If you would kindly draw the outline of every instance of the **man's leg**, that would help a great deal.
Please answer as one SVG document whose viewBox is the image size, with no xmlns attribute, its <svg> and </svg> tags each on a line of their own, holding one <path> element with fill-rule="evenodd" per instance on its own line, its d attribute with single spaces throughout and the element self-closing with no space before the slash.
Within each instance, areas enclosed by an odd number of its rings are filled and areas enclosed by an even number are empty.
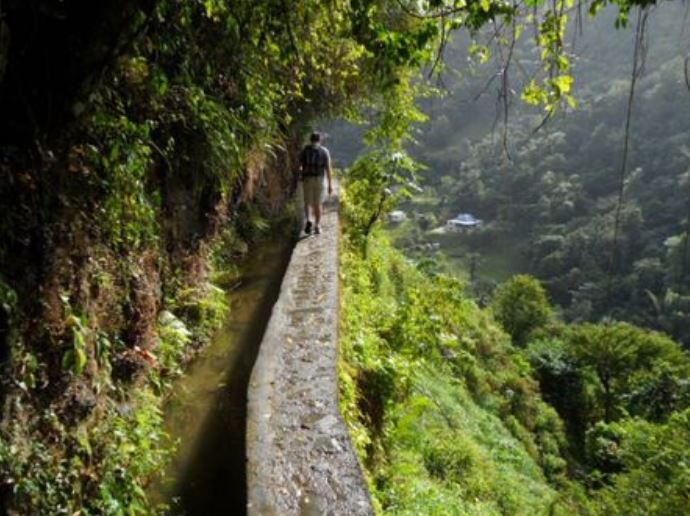
<svg viewBox="0 0 690 516">
<path fill-rule="evenodd" d="M 304 231 L 307 235 L 311 233 L 312 225 L 309 216 L 309 205 L 311 201 L 311 197 L 310 186 L 306 180 L 305 180 L 303 184 L 304 202 L 304 212 L 305 224 Z"/>
<path fill-rule="evenodd" d="M 309 205 L 305 203 L 304 209 L 305 223 L 304 231 L 306 234 L 310 234 L 312 229 L 312 224 L 309 217 Z"/>
<path fill-rule="evenodd" d="M 315 219 L 315 231 L 316 233 L 320 233 L 320 229 L 321 209 L 321 204 L 322 203 L 318 202 L 312 205 Z"/>
</svg>

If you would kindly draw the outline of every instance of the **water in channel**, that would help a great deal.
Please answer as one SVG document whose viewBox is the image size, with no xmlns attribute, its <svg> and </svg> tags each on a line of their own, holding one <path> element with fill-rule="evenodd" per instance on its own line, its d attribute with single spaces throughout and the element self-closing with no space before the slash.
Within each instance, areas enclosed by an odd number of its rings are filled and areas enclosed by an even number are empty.
<svg viewBox="0 0 690 516">
<path fill-rule="evenodd" d="M 243 267 L 240 284 L 228 294 L 230 309 L 226 321 L 207 348 L 197 357 L 174 387 L 172 397 L 165 410 L 166 428 L 172 439 L 179 440 L 179 449 L 169 471 L 166 485 L 158 489 L 157 497 L 162 497 L 170 507 L 170 514 L 197 515 L 242 515 L 246 513 L 246 458 L 245 441 L 247 394 L 248 382 L 273 305 L 277 299 L 281 283 L 294 243 L 289 235 L 274 237 L 256 247 Z"/>
</svg>

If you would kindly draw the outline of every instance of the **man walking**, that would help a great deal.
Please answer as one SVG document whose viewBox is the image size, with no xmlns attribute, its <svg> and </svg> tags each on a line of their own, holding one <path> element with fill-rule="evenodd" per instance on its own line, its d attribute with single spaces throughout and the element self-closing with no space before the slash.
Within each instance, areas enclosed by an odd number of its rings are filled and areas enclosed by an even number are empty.
<svg viewBox="0 0 690 516">
<path fill-rule="evenodd" d="M 332 195 L 332 170 L 329 150 L 321 145 L 321 136 L 317 131 L 310 135 L 310 143 L 304 147 L 300 155 L 300 169 L 304 195 L 304 210 L 306 222 L 304 230 L 306 234 L 311 234 L 312 230 L 309 208 L 311 206 L 314 216 L 314 224 L 313 229 L 315 234 L 320 234 L 321 205 L 323 194 L 323 179 L 326 174 L 328 185 L 328 195 Z"/>
</svg>

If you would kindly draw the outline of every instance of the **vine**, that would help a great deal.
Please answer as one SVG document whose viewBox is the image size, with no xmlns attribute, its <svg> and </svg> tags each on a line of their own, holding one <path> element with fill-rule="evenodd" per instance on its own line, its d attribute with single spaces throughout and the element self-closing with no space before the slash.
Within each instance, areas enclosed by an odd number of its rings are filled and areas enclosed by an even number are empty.
<svg viewBox="0 0 690 516">
<path fill-rule="evenodd" d="M 644 67 L 647 44 L 646 39 L 646 29 L 649 12 L 648 8 L 642 7 L 638 12 L 635 34 L 633 57 L 633 62 L 630 85 L 626 107 L 626 112 L 623 147 L 617 193 L 617 201 L 614 219 L 613 241 L 610 262 L 610 273 L 614 275 L 618 267 L 618 251 L 621 217 L 624 200 L 625 183 L 627 174 L 629 147 L 633 103 L 636 85 L 638 80 L 644 72 Z"/>
</svg>

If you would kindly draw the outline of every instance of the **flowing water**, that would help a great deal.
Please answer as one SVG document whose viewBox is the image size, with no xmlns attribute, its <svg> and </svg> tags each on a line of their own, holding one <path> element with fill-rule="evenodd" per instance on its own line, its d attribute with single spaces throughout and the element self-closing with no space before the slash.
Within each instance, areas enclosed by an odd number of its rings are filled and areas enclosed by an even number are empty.
<svg viewBox="0 0 690 516">
<path fill-rule="evenodd" d="M 293 241 L 287 236 L 273 238 L 254 249 L 242 272 L 240 285 L 228 294 L 230 309 L 227 319 L 210 344 L 193 362 L 186 373 L 174 386 L 172 397 L 165 410 L 166 427 L 172 438 L 179 441 L 178 453 L 170 467 L 166 484 L 157 488 L 154 498 L 163 498 L 171 508 L 171 514 L 200 515 L 241 515 L 246 513 L 245 431 L 246 425 L 246 398 L 248 382 L 273 305 L 277 299 L 282 279 L 292 251 Z"/>
</svg>

